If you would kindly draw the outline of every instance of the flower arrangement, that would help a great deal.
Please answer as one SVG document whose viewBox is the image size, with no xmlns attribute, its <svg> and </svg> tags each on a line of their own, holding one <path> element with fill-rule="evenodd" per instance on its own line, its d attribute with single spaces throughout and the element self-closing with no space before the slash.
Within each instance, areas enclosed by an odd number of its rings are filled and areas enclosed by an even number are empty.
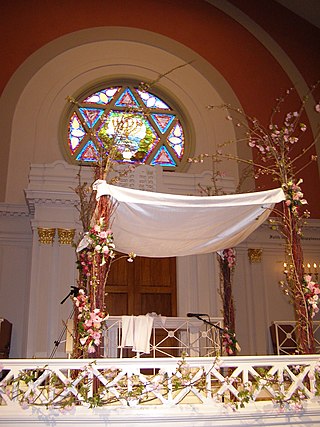
<svg viewBox="0 0 320 427">
<path fill-rule="evenodd" d="M 230 248 L 226 249 L 222 250 L 224 251 L 219 251 L 219 254 L 221 258 L 225 261 L 230 269 L 233 269 L 236 265 L 236 250 L 233 248 Z"/>
<path fill-rule="evenodd" d="M 307 202 L 302 192 L 300 185 L 303 181 L 302 179 L 298 179 L 300 180 L 296 183 L 291 180 L 290 179 L 287 183 L 283 183 L 282 186 L 286 196 L 286 200 L 285 203 L 293 212 L 298 213 L 297 211 L 299 206 L 308 204 L 307 203 Z"/>
<path fill-rule="evenodd" d="M 104 322 L 108 317 L 108 316 L 98 308 L 95 308 L 92 312 L 91 310 L 90 303 L 88 297 L 85 293 L 83 289 L 80 289 L 78 295 L 74 299 L 74 303 L 78 310 L 78 328 L 80 337 L 79 340 L 81 345 L 81 349 L 86 351 L 87 353 L 91 354 L 96 352 L 96 348 L 101 344 L 102 332 L 103 332 Z"/>
<path fill-rule="evenodd" d="M 311 275 L 308 274 L 304 276 L 303 285 L 304 297 L 307 303 L 309 311 L 311 317 L 312 319 L 315 315 L 315 314 L 319 312 L 319 307 L 318 307 L 320 300 L 319 301 L 320 288 L 319 284 L 315 283 L 312 279 Z"/>
<path fill-rule="evenodd" d="M 80 265 L 84 267 L 87 275 L 88 273 L 88 268 L 91 264 L 91 257 L 87 254 L 93 251 L 101 255 L 101 266 L 105 264 L 108 257 L 112 259 L 115 258 L 115 246 L 113 242 L 113 234 L 110 229 L 106 229 L 105 222 L 103 217 L 101 217 L 98 222 L 89 231 L 85 233 L 77 248 L 77 253 L 87 248 L 86 259 L 80 260 Z"/>
<path fill-rule="evenodd" d="M 230 331 L 225 331 L 222 335 L 222 344 L 223 348 L 228 356 L 231 356 L 236 355 L 237 351 L 239 351 L 239 347 L 238 342 L 234 333 Z"/>
</svg>

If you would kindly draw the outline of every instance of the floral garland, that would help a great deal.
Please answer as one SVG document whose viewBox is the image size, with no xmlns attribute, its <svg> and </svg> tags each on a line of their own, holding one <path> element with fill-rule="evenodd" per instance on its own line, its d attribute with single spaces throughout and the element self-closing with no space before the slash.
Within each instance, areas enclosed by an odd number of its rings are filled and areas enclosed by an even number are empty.
<svg viewBox="0 0 320 427">
<path fill-rule="evenodd" d="M 101 266 L 106 263 L 106 258 L 110 257 L 111 259 L 115 258 L 115 246 L 113 242 L 113 234 L 111 229 L 104 230 L 104 218 L 100 218 L 99 223 L 95 225 L 86 233 L 80 242 L 77 248 L 77 253 L 84 249 L 88 249 L 91 251 L 102 254 Z M 80 258 L 80 264 L 84 269 L 87 275 L 90 270 L 89 266 L 91 265 L 92 261 L 92 257 L 89 252 Z"/>
<path fill-rule="evenodd" d="M 100 345 L 104 324 L 103 322 L 109 317 L 103 312 L 97 308 L 92 311 L 91 312 L 89 298 L 85 293 L 83 289 L 80 289 L 78 295 L 74 299 L 74 303 L 77 308 L 79 313 L 78 316 L 78 328 L 80 339 L 81 349 L 85 350 L 89 353 L 96 353 L 96 346 Z"/>
<path fill-rule="evenodd" d="M 236 250 L 233 248 L 229 248 L 227 249 L 222 250 L 224 251 L 219 251 L 218 253 L 223 260 L 228 262 L 228 266 L 231 270 L 232 269 L 236 266 Z"/>
<path fill-rule="evenodd" d="M 283 184 L 282 187 L 285 193 L 286 197 L 285 205 L 286 204 L 289 208 L 290 206 L 291 210 L 296 211 L 298 206 L 304 205 L 308 203 L 306 199 L 304 199 L 304 194 L 302 193 L 300 185 L 303 181 L 301 178 L 296 184 L 294 181 L 290 180 L 286 183 Z"/>
<path fill-rule="evenodd" d="M 228 356 L 231 356 L 236 355 L 237 351 L 241 350 L 237 341 L 235 333 L 229 331 L 225 331 L 222 335 L 222 345 Z"/>
<path fill-rule="evenodd" d="M 108 314 L 104 308 L 104 302 L 97 307 L 97 303 L 95 291 L 101 285 L 97 274 L 97 270 L 106 269 L 110 268 L 110 262 L 114 260 L 116 256 L 114 240 L 112 230 L 107 228 L 103 217 L 101 217 L 97 223 L 86 232 L 77 247 L 78 258 L 77 262 L 80 273 L 79 288 L 78 294 L 74 296 L 73 301 L 76 309 L 77 327 L 77 332 L 76 341 L 80 343 L 78 349 L 90 354 L 96 353 L 102 341 L 102 334 Z M 127 257 L 127 262 L 132 262 L 137 255 L 131 252 Z"/>
<path fill-rule="evenodd" d="M 312 280 L 312 276 L 308 274 L 304 276 L 303 285 L 303 290 L 305 299 L 308 305 L 309 310 L 311 318 L 312 318 L 316 315 L 315 314 L 319 312 L 319 307 L 318 307 L 320 300 L 319 301 L 320 288 L 319 284 L 318 284 L 313 281 Z"/>
<path fill-rule="evenodd" d="M 177 369 L 170 374 L 162 369 L 157 373 L 143 379 L 137 374 L 130 376 L 121 376 L 121 369 L 114 367 L 97 372 L 96 361 L 85 365 L 78 370 L 75 377 L 71 376 L 62 381 L 56 373 L 46 366 L 39 368 L 21 370 L 16 377 L 10 373 L 6 374 L 0 382 L 0 404 L 3 395 L 8 399 L 17 401 L 23 409 L 42 406 L 48 409 L 58 409 L 63 413 L 71 411 L 80 404 L 92 408 L 113 405 L 117 403 L 130 407 L 153 401 L 158 393 L 164 397 L 173 392 L 196 390 L 197 394 L 207 392 L 207 380 L 211 370 L 219 371 L 223 368 L 219 359 L 215 359 L 208 372 L 203 368 L 193 368 L 188 364 L 186 359 L 182 358 L 178 363 Z M 241 375 L 221 377 L 218 381 L 220 386 L 226 386 L 222 393 L 213 392 L 211 398 L 213 404 L 220 404 L 235 411 L 254 401 L 257 394 L 262 390 L 273 391 L 271 399 L 279 412 L 303 410 L 304 403 L 309 397 L 305 390 L 297 388 L 294 392 L 288 394 L 291 384 L 292 377 L 286 372 L 276 375 L 265 368 L 258 367 L 254 376 L 248 381 L 244 382 Z M 308 377 L 312 385 L 314 397 L 320 396 L 320 360 L 316 365 L 309 370 Z M 93 374 L 98 374 L 98 378 L 103 380 L 97 390 L 91 392 Z M 297 366 L 291 368 L 293 374 L 298 375 L 304 372 L 308 365 Z M 4 364 L 0 364 L 0 373 L 5 370 Z M 39 380 L 43 375 L 43 380 L 39 389 Z M 228 389 L 228 385 L 232 385 L 233 391 Z M 113 390 L 112 394 L 108 395 L 108 390 Z M 77 396 L 73 393 L 77 389 Z"/>
</svg>

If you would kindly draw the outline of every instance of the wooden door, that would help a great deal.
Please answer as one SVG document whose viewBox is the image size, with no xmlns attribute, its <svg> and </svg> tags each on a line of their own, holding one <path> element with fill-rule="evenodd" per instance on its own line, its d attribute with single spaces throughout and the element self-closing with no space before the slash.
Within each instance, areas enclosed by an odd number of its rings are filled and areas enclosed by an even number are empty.
<svg viewBox="0 0 320 427">
<path fill-rule="evenodd" d="M 106 295 L 107 308 L 111 316 L 128 315 L 136 315 L 145 314 L 153 312 L 167 316 L 177 316 L 176 277 L 176 258 L 157 258 L 137 257 L 131 264 L 124 258 L 118 259 L 112 264 L 106 288 L 107 296 Z"/>
</svg>

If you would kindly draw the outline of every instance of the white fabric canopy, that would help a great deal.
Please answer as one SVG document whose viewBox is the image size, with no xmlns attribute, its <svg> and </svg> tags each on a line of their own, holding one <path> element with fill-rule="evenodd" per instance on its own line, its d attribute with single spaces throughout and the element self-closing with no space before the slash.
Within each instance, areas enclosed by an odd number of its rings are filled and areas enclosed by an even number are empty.
<svg viewBox="0 0 320 427">
<path fill-rule="evenodd" d="M 94 183 L 93 189 L 97 191 L 97 200 L 103 195 L 111 195 L 118 203 L 111 229 L 114 234 L 114 242 L 118 251 L 125 253 L 133 252 L 139 256 L 152 257 L 161 257 L 182 256 L 214 252 L 237 245 L 245 239 L 260 225 L 266 220 L 275 204 L 285 199 L 282 188 L 266 191 L 233 195 L 203 197 L 175 195 L 135 190 L 110 185 L 101 179 Z"/>
</svg>

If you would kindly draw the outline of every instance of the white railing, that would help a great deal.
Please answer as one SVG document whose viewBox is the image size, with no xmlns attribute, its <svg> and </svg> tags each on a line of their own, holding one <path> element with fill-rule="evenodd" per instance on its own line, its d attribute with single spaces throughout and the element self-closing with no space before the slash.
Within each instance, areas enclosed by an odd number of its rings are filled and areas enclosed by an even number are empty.
<svg viewBox="0 0 320 427">
<path fill-rule="evenodd" d="M 284 355 L 297 354 L 298 350 L 297 335 L 297 323 L 294 321 L 274 321 L 270 328 L 271 336 L 274 349 L 274 353 L 278 355 Z M 316 352 L 320 354 L 320 321 L 313 321 L 313 330 L 315 342 L 315 346 Z"/>
<path fill-rule="evenodd" d="M 0 420 L 2 407 L 16 407 L 17 402 L 23 406 L 42 405 L 46 407 L 59 407 L 67 405 L 90 407 L 96 405 L 136 406 L 149 404 L 167 407 L 182 403 L 212 405 L 226 405 L 237 407 L 269 401 L 278 404 L 280 408 L 286 405 L 301 407 L 306 402 L 315 402 L 320 385 L 319 360 L 315 354 L 301 356 L 263 356 L 247 357 L 195 358 L 177 359 L 179 358 L 91 359 L 82 360 L 76 359 L 1 359 L 0 364 L 2 368 L 0 387 Z"/>
<path fill-rule="evenodd" d="M 153 325 L 150 340 L 150 353 L 148 356 L 155 357 L 180 357 L 184 355 L 198 357 L 212 357 L 221 354 L 221 336 L 222 318 L 209 318 L 214 327 L 196 318 L 182 317 L 166 317 L 157 315 L 153 317 Z M 106 322 L 107 329 L 106 330 L 104 344 L 105 342 L 104 353 L 105 357 L 121 358 L 125 353 L 128 357 L 128 351 L 125 352 L 121 346 L 122 338 L 122 316 L 110 316 Z M 140 352 L 139 357 L 147 356 L 148 355 Z M 133 356 L 138 356 L 135 354 L 130 352 Z"/>
</svg>

